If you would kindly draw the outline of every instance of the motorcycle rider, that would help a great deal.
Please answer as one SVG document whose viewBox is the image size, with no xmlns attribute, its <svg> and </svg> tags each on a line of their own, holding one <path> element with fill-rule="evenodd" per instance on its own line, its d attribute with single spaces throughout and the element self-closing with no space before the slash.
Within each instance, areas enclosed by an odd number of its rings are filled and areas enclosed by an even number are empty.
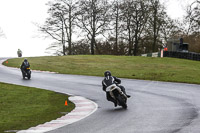
<svg viewBox="0 0 200 133">
<path fill-rule="evenodd" d="M 27 59 L 24 59 L 23 63 L 22 61 L 21 69 L 23 76 L 25 73 L 26 68 L 29 68 L 30 66 L 30 65 Z"/>
<path fill-rule="evenodd" d="M 126 94 L 125 88 L 123 86 L 119 85 L 121 82 L 121 80 L 119 78 L 112 76 L 110 71 L 108 71 L 104 72 L 104 74 L 105 77 L 102 82 L 103 89 L 102 87 L 103 91 L 106 91 L 106 88 L 111 85 L 114 84 L 116 84 L 127 97 L 128 98 L 132 97 L 131 96 Z M 108 101 L 112 101 L 113 102 L 115 107 L 117 106 L 117 101 L 111 97 L 110 93 L 108 92 L 106 92 L 106 96 Z"/>
<path fill-rule="evenodd" d="M 22 52 L 19 48 L 17 52 L 19 58 L 20 57 L 22 56 Z"/>
</svg>

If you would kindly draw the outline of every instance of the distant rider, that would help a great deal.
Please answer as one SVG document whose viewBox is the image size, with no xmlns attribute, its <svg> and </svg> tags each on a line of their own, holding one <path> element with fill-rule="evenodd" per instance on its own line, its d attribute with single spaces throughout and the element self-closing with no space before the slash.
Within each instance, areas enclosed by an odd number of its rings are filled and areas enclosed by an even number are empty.
<svg viewBox="0 0 200 133">
<path fill-rule="evenodd" d="M 22 52 L 19 48 L 17 52 L 18 56 L 18 57 L 22 57 Z"/>
<path fill-rule="evenodd" d="M 22 74 L 24 74 L 27 67 L 28 69 L 30 67 L 30 65 L 27 59 L 23 59 L 25 60 L 22 62 L 21 68 Z"/>
<path fill-rule="evenodd" d="M 127 95 L 124 87 L 118 84 L 122 83 L 121 82 L 121 80 L 116 77 L 112 76 L 111 77 L 111 72 L 110 71 L 106 71 L 105 73 L 104 71 L 104 75 L 105 77 L 102 82 L 103 90 L 104 91 L 106 91 L 106 88 L 113 84 L 116 84 L 122 91 L 127 97 L 128 98 L 130 98 L 130 95 Z M 106 96 L 108 101 L 112 101 L 114 104 L 116 108 L 117 105 L 117 101 L 111 97 L 110 93 L 108 92 L 106 92 Z"/>
</svg>

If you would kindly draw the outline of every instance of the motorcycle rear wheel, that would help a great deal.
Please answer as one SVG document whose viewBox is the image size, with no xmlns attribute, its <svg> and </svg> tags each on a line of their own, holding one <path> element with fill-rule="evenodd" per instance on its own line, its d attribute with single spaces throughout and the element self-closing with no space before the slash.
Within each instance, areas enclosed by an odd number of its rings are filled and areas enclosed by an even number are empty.
<svg viewBox="0 0 200 133">
<path fill-rule="evenodd" d="M 117 100 L 121 106 L 125 109 L 127 109 L 127 105 L 125 101 L 122 99 L 120 95 L 118 95 Z"/>
<path fill-rule="evenodd" d="M 30 73 L 29 75 L 28 73 L 27 78 L 30 79 L 31 77 Z"/>
</svg>

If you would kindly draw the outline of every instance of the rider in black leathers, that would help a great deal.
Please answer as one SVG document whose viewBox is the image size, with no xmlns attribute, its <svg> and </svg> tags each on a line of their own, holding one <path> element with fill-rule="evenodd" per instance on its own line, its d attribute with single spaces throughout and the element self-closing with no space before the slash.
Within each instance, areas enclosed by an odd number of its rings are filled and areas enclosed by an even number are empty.
<svg viewBox="0 0 200 133">
<path fill-rule="evenodd" d="M 110 71 L 106 71 L 104 74 L 105 77 L 102 82 L 103 89 L 102 87 L 103 91 L 106 91 L 106 88 L 111 85 L 114 84 L 116 84 L 120 89 L 121 87 L 122 92 L 127 96 L 128 99 L 130 96 L 131 95 L 127 95 L 124 87 L 118 84 L 122 83 L 121 82 L 121 80 L 116 77 L 112 76 L 111 77 L 111 72 Z M 111 97 L 109 92 L 106 92 L 106 96 L 108 101 L 112 101 L 114 104 L 116 108 L 117 105 L 117 101 Z"/>
<path fill-rule="evenodd" d="M 28 69 L 30 66 L 30 65 L 27 59 L 23 59 L 25 60 L 22 62 L 21 69 L 23 76 L 27 67 Z"/>
</svg>

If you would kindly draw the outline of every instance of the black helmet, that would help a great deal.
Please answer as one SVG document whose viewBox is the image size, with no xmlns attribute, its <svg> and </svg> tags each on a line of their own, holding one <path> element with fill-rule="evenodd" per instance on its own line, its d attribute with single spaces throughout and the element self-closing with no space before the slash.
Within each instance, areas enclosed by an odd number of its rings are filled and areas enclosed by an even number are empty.
<svg viewBox="0 0 200 133">
<path fill-rule="evenodd" d="M 110 76 L 111 76 L 111 72 L 109 71 L 105 71 L 104 74 L 105 77 Z"/>
<path fill-rule="evenodd" d="M 24 62 L 27 62 L 29 60 L 25 59 L 24 58 Z"/>
</svg>

